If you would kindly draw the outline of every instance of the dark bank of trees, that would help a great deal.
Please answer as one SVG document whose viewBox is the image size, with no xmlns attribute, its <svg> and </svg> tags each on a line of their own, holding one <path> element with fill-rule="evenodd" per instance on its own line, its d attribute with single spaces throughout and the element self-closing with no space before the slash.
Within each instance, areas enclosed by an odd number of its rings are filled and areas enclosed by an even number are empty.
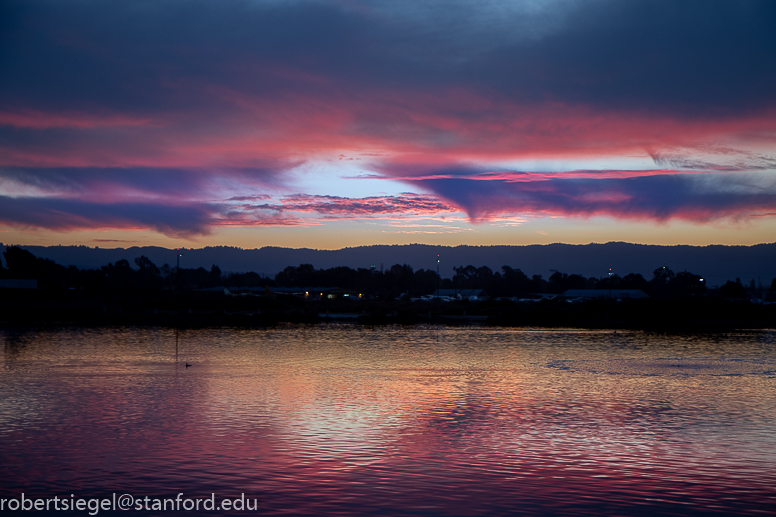
<svg viewBox="0 0 776 517">
<path fill-rule="evenodd" d="M 540 275 L 528 276 L 519 269 L 504 265 L 498 273 L 485 266 L 479 267 L 471 266 L 455 267 L 453 278 L 440 279 L 435 271 L 422 269 L 415 271 L 408 265 L 395 265 L 384 271 L 339 267 L 316 270 L 310 263 L 286 268 L 275 277 L 276 285 L 293 287 L 335 287 L 362 292 L 377 296 L 394 298 L 403 295 L 414 297 L 432 293 L 439 287 L 443 289 L 483 289 L 489 297 L 520 297 L 538 293 L 560 294 L 570 289 L 638 289 L 657 297 L 675 297 L 703 295 L 706 291 L 705 283 L 701 276 L 687 272 L 674 273 L 668 268 L 658 268 L 649 282 L 639 274 L 629 274 L 623 277 L 613 275 L 602 278 L 586 278 L 580 275 L 555 272 L 546 280 Z"/>
<path fill-rule="evenodd" d="M 555 272 L 546 280 L 537 274 L 530 278 L 520 270 L 504 266 L 501 273 L 493 273 L 488 267 L 467 267 L 454 268 L 455 274 L 450 283 L 453 288 L 483 288 L 492 297 L 519 296 L 534 293 L 543 293 L 560 294 L 571 289 L 616 289 L 641 290 L 654 297 L 662 298 L 669 297 L 700 296 L 706 292 L 706 285 L 701 276 L 685 271 L 676 274 L 665 266 L 654 271 L 652 280 L 648 281 L 640 274 L 631 273 L 622 277 L 614 274 L 601 278 L 586 278 L 580 275 Z"/>
<path fill-rule="evenodd" d="M 254 272 L 223 275 L 219 267 L 214 264 L 209 271 L 202 267 L 194 269 L 176 268 L 166 264 L 159 267 L 146 257 L 142 256 L 134 259 L 134 267 L 125 259 L 110 263 L 98 269 L 80 269 L 74 266 L 65 267 L 48 259 L 38 258 L 28 251 L 12 245 L 3 254 L 5 261 L 5 268 L 0 264 L 0 278 L 15 279 L 36 279 L 41 289 L 131 290 L 187 290 L 219 286 L 224 284 L 244 286 L 255 286 L 274 285 L 273 280 L 263 278 Z"/>
<path fill-rule="evenodd" d="M 287 267 L 273 278 L 263 277 L 254 272 L 224 274 L 216 264 L 209 268 L 176 269 L 165 263 L 160 267 L 144 256 L 136 258 L 133 265 L 126 260 L 120 260 L 97 269 L 79 269 L 74 266 L 65 267 L 50 260 L 36 257 L 28 251 L 12 246 L 4 251 L 5 267 L 0 264 L 0 278 L 37 279 L 41 289 L 51 290 L 76 289 L 97 291 L 104 290 L 121 290 L 144 291 L 154 290 L 185 291 L 223 286 L 232 287 L 272 287 L 279 286 L 305 288 L 326 287 L 358 292 L 372 298 L 391 299 L 420 296 L 433 293 L 437 289 L 483 289 L 490 298 L 521 297 L 539 293 L 560 294 L 570 289 L 640 289 L 654 298 L 681 298 L 707 294 L 706 283 L 700 275 L 686 271 L 675 273 L 667 267 L 657 268 L 649 281 L 639 274 L 632 273 L 621 277 L 615 274 L 599 278 L 555 272 L 546 280 L 539 275 L 528 276 L 519 269 L 506 266 L 495 272 L 487 267 L 463 266 L 454 268 L 453 278 L 440 279 L 436 271 L 420 269 L 416 271 L 410 266 L 397 264 L 385 270 L 341 267 L 316 269 L 310 264 Z M 747 288 L 738 279 L 725 283 L 716 293 L 720 298 L 739 299 L 757 297 L 758 290 L 752 282 Z M 768 291 L 771 297 L 776 297 L 776 278 Z"/>
<path fill-rule="evenodd" d="M 295 287 L 336 287 L 344 290 L 355 291 L 373 296 L 387 298 L 396 298 L 403 295 L 412 297 L 430 294 L 442 285 L 436 271 L 420 269 L 415 272 L 411 266 L 397 264 L 384 271 L 362 268 L 354 269 L 343 266 L 316 270 L 311 264 L 303 264 L 297 267 L 289 266 L 275 276 L 275 283 L 280 286 Z"/>
<path fill-rule="evenodd" d="M 316 269 L 310 264 L 288 267 L 270 279 L 254 273 L 224 274 L 215 264 L 209 269 L 177 269 L 167 264 L 158 266 L 142 255 L 132 262 L 123 259 L 92 270 L 66 267 L 11 246 L 4 252 L 5 268 L 0 263 L 0 279 L 36 279 L 40 289 L 4 289 L 0 301 L 0 324 L 27 324 L 73 322 L 80 324 L 271 325 L 280 322 L 315 322 L 342 314 L 366 324 L 475 321 L 498 325 L 565 326 L 592 328 L 622 328 L 696 330 L 747 328 L 772 328 L 776 320 L 776 306 L 737 302 L 763 296 L 764 292 L 751 282 L 746 286 L 738 278 L 709 293 L 701 276 L 688 272 L 675 273 L 666 267 L 657 268 L 649 280 L 637 274 L 596 278 L 554 271 L 548 279 L 527 275 L 519 269 L 506 266 L 495 272 L 487 267 L 456 266 L 452 278 L 440 279 L 436 272 L 397 264 L 386 270 L 342 267 Z M 609 299 L 594 299 L 579 303 L 568 303 L 562 298 L 538 300 L 537 293 L 562 293 L 570 289 L 641 289 L 652 297 L 648 299 L 624 299 L 622 304 Z M 489 299 L 476 301 L 462 300 L 441 303 L 438 299 L 409 301 L 434 292 L 438 288 L 483 289 Z M 310 296 L 297 296 L 264 291 L 267 286 L 310 288 Z M 360 293 L 363 297 L 345 297 L 343 291 L 322 295 L 311 290 L 319 286 Z M 769 297 L 776 301 L 776 279 L 771 284 Z M 227 296 L 217 287 L 229 287 L 235 296 Z M 240 287 L 260 287 L 249 292 L 240 292 Z M 535 303 L 524 302 L 521 298 L 534 298 Z"/>
</svg>

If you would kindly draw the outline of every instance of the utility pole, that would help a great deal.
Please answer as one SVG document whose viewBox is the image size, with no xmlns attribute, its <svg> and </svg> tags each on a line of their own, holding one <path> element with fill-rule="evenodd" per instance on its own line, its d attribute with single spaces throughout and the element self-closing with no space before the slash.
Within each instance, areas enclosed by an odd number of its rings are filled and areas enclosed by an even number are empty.
<svg viewBox="0 0 776 517">
<path fill-rule="evenodd" d="M 180 265 L 179 264 L 179 260 L 181 256 L 180 249 L 176 247 L 176 291 L 179 291 L 179 278 L 180 280 L 179 269 Z"/>
<path fill-rule="evenodd" d="M 438 253 L 437 258 L 437 266 L 438 282 L 437 299 L 441 298 L 440 297 L 441 286 L 440 265 L 440 256 Z"/>
</svg>

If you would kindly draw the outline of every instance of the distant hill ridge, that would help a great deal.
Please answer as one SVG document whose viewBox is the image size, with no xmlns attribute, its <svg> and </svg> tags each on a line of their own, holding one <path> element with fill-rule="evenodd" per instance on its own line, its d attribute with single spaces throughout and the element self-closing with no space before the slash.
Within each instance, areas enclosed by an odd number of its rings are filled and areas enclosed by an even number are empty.
<svg viewBox="0 0 776 517">
<path fill-rule="evenodd" d="M 340 266 L 355 268 L 388 268 L 395 264 L 408 264 L 415 269 L 437 269 L 437 255 L 440 255 L 440 272 L 444 278 L 452 276 L 454 266 L 486 266 L 497 272 L 504 265 L 520 269 L 529 276 L 538 274 L 546 278 L 555 270 L 566 273 L 597 277 L 605 276 L 610 269 L 621 276 L 631 273 L 640 273 L 648 280 L 656 268 L 666 266 L 676 272 L 687 270 L 705 277 L 710 287 L 737 278 L 748 284 L 752 279 L 767 286 L 776 275 L 776 243 L 741 246 L 710 245 L 706 246 L 679 245 L 675 246 L 648 245 L 619 242 L 610 242 L 603 244 L 561 244 L 510 246 L 438 246 L 421 244 L 361 246 L 336 250 L 324 250 L 269 247 L 254 249 L 219 246 L 182 250 L 181 267 L 190 268 L 218 266 L 225 272 L 254 271 L 264 276 L 273 276 L 286 267 L 307 263 L 318 269 Z M 104 248 L 83 246 L 22 246 L 38 257 L 50 259 L 62 265 L 74 265 L 80 268 L 95 268 L 123 259 L 133 263 L 134 258 L 144 255 L 158 266 L 165 264 L 176 265 L 176 250 L 159 247 Z"/>
</svg>

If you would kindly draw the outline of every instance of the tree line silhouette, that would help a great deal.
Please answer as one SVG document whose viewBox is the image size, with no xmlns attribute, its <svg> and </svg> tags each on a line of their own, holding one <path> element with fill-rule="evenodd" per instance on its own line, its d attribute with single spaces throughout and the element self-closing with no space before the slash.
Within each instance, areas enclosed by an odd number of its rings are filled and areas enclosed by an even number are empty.
<svg viewBox="0 0 776 517">
<path fill-rule="evenodd" d="M 36 257 L 29 251 L 10 245 L 4 253 L 5 265 L 0 264 L 0 279 L 37 279 L 40 289 L 131 290 L 178 290 L 185 291 L 223 286 L 240 288 L 257 287 L 337 288 L 361 293 L 376 298 L 416 297 L 433 293 L 438 289 L 483 289 L 490 298 L 524 296 L 537 293 L 560 294 L 570 289 L 639 289 L 655 298 L 675 298 L 708 294 L 706 283 L 700 275 L 685 271 L 675 273 L 666 267 L 657 268 L 649 281 L 636 272 L 621 276 L 613 274 L 598 278 L 555 272 L 546 280 L 540 275 L 528 276 L 519 269 L 506 266 L 495 272 L 487 267 L 463 266 L 454 268 L 453 278 L 440 278 L 436 271 L 428 269 L 413 270 L 412 266 L 396 264 L 387 269 L 338 267 L 317 270 L 310 263 L 287 267 L 272 278 L 261 276 L 254 272 L 224 274 L 215 263 L 209 270 L 202 268 L 176 268 L 166 264 L 159 267 L 145 256 L 134 259 L 134 267 L 126 260 L 120 260 L 97 269 L 80 269 L 74 266 L 65 267 L 51 260 Z M 755 296 L 757 291 L 752 281 L 748 289 L 737 279 L 726 282 L 716 293 L 721 298 L 749 298 Z M 770 298 L 776 296 L 776 279 L 772 280 L 769 291 Z"/>
</svg>

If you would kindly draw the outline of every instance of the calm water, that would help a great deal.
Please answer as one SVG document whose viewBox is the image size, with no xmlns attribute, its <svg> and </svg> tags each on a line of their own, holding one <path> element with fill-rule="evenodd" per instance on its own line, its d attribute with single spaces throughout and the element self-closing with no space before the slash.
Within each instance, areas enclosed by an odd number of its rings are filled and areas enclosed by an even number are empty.
<svg viewBox="0 0 776 517">
<path fill-rule="evenodd" d="M 176 330 L 127 328 L 0 331 L 0 491 L 3 497 L 109 497 L 114 493 L 153 498 L 240 497 L 257 501 L 258 513 L 270 515 L 570 515 L 699 514 L 770 515 L 776 514 L 776 331 L 680 337 L 632 332 L 423 327 L 365 327 L 329 325 L 283 327 L 264 330 L 225 329 L 183 330 Z M 186 514 L 237 515 L 239 511 L 191 511 Z"/>
</svg>

